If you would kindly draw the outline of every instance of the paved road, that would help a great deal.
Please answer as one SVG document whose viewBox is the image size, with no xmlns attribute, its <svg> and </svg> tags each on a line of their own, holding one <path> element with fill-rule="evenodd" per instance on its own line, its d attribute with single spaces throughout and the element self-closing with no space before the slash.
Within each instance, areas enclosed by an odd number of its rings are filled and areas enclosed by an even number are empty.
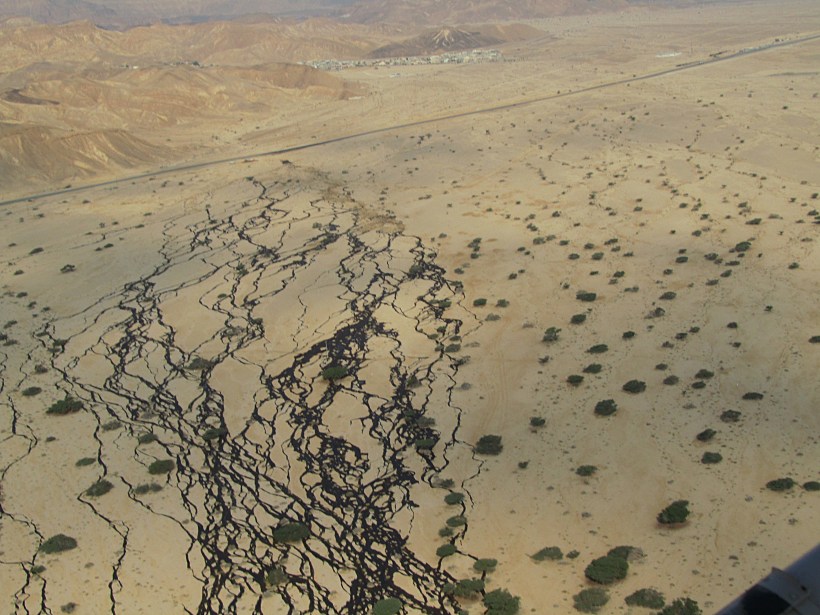
<svg viewBox="0 0 820 615">
<path fill-rule="evenodd" d="M 78 192 L 152 177 L 193 170 L 260 157 L 276 156 L 373 135 L 455 119 L 517 108 L 621 85 L 653 79 L 718 63 L 778 48 L 790 46 L 820 39 L 820 33 L 752 48 L 743 49 L 737 52 L 679 65 L 672 68 L 545 96 L 464 112 L 451 114 L 374 129 L 268 151 L 258 152 L 225 158 L 162 168 L 157 170 L 96 183 L 25 196 L 0 202 L 0 206 Z"/>
</svg>

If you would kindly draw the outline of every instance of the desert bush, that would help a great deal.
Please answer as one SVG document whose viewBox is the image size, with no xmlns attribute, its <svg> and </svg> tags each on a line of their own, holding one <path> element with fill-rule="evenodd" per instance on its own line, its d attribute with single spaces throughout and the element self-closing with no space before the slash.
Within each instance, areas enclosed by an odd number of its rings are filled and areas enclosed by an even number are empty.
<svg viewBox="0 0 820 615">
<path fill-rule="evenodd" d="M 96 463 L 96 458 L 90 457 L 85 457 L 78 460 L 74 465 L 78 467 L 83 467 L 92 465 Z"/>
<path fill-rule="evenodd" d="M 116 420 L 109 421 L 101 425 L 101 430 L 105 432 L 114 431 L 118 430 L 118 429 L 122 428 L 122 423 L 115 419 Z"/>
<path fill-rule="evenodd" d="M 591 255 L 591 259 L 595 261 L 599 261 L 603 259 L 605 253 L 601 252 L 596 252 Z"/>
<path fill-rule="evenodd" d="M 576 293 L 576 299 L 583 302 L 593 302 L 597 299 L 597 294 L 593 292 L 584 291 L 580 291 Z"/>
<path fill-rule="evenodd" d="M 570 320 L 571 324 L 582 324 L 587 318 L 587 314 L 585 313 L 580 313 L 573 315 Z"/>
<path fill-rule="evenodd" d="M 479 440 L 474 448 L 475 453 L 483 455 L 497 455 L 502 451 L 503 447 L 501 443 L 501 436 L 497 435 L 484 435 Z"/>
<path fill-rule="evenodd" d="M 646 388 L 645 382 L 633 379 L 625 383 L 621 389 L 627 392 L 635 394 L 644 392 Z"/>
<path fill-rule="evenodd" d="M 677 295 L 675 292 L 671 291 L 667 291 L 662 294 L 659 298 L 661 300 L 673 300 L 675 299 Z"/>
<path fill-rule="evenodd" d="M 75 399 L 67 395 L 64 399 L 53 403 L 46 411 L 47 414 L 62 416 L 78 412 L 83 408 L 83 402 Z"/>
<path fill-rule="evenodd" d="M 201 357 L 197 357 L 192 359 L 186 367 L 190 370 L 194 371 L 198 371 L 207 369 L 211 367 L 213 363 Z"/>
<path fill-rule="evenodd" d="M 501 316 L 493 313 L 489 313 L 491 314 L 488 314 L 485 320 L 489 322 L 492 322 L 500 320 Z"/>
<path fill-rule="evenodd" d="M 633 331 L 625 331 L 622 335 L 622 339 L 631 339 L 635 337 L 636 333 Z"/>
<path fill-rule="evenodd" d="M 717 432 L 710 428 L 708 428 L 703 431 L 697 434 L 696 439 L 701 442 L 708 442 L 713 439 Z"/>
<path fill-rule="evenodd" d="M 668 369 L 668 364 L 664 363 L 659 363 L 655 365 L 655 369 L 659 371 L 664 371 Z"/>
<path fill-rule="evenodd" d="M 71 537 L 63 534 L 56 534 L 43 542 L 39 548 L 40 553 L 53 554 L 71 550 L 77 547 L 77 540 Z"/>
<path fill-rule="evenodd" d="M 321 375 L 324 380 L 333 381 L 341 379 L 348 376 L 349 372 L 348 368 L 344 366 L 336 365 L 331 365 L 322 369 Z"/>
<path fill-rule="evenodd" d="M 42 392 L 41 388 L 36 386 L 32 386 L 26 388 L 22 390 L 22 395 L 27 397 L 31 396 L 35 396 Z"/>
<path fill-rule="evenodd" d="M 772 491 L 779 492 L 787 491 L 792 489 L 796 484 L 794 480 L 788 476 L 784 478 L 775 479 L 770 481 L 766 483 L 766 488 Z"/>
<path fill-rule="evenodd" d="M 634 606 L 655 609 L 662 609 L 665 605 L 665 599 L 662 593 L 654 589 L 648 588 L 644 588 L 636 591 L 625 598 L 625 603 L 629 606 Z"/>
<path fill-rule="evenodd" d="M 608 351 L 608 346 L 605 344 L 596 344 L 587 349 L 587 353 L 595 354 L 599 354 L 604 353 Z"/>
<path fill-rule="evenodd" d="M 509 301 L 505 299 L 498 299 L 496 303 L 496 307 L 503 308 L 505 308 L 509 306 Z"/>
<path fill-rule="evenodd" d="M 804 490 L 809 491 L 820 491 L 820 482 L 816 481 L 806 481 L 802 486 Z"/>
<path fill-rule="evenodd" d="M 480 572 L 490 572 L 494 571 L 498 563 L 496 559 L 488 558 L 481 559 L 477 559 L 473 565 L 473 569 Z"/>
<path fill-rule="evenodd" d="M 112 490 L 114 485 L 110 482 L 104 479 L 100 479 L 88 488 L 85 492 L 86 495 L 90 497 L 99 497 L 107 493 Z"/>
<path fill-rule="evenodd" d="M 698 379 L 709 379 L 713 377 L 715 373 L 707 369 L 701 369 L 696 373 L 695 378 Z"/>
<path fill-rule="evenodd" d="M 699 380 L 692 383 L 691 388 L 696 389 L 702 389 L 706 387 L 706 383 L 703 380 Z"/>
<path fill-rule="evenodd" d="M 688 506 L 689 502 L 685 500 L 678 500 L 665 507 L 657 516 L 658 523 L 665 525 L 675 525 L 685 523 L 690 513 Z"/>
<path fill-rule="evenodd" d="M 609 600 L 609 594 L 604 588 L 588 588 L 582 590 L 573 596 L 573 607 L 578 611 L 584 613 L 597 613 Z"/>
<path fill-rule="evenodd" d="M 41 364 L 37 364 L 34 369 L 34 373 L 37 374 L 43 374 L 48 372 L 48 368 Z"/>
<path fill-rule="evenodd" d="M 207 441 L 210 441 L 218 439 L 228 434 L 228 429 L 225 427 L 212 427 L 205 430 L 202 435 L 203 439 Z"/>
<path fill-rule="evenodd" d="M 593 465 L 582 465 L 576 468 L 575 472 L 578 476 L 587 477 L 594 475 L 597 471 L 597 467 Z"/>
<path fill-rule="evenodd" d="M 545 332 L 541 340 L 548 343 L 557 341 L 560 333 L 561 329 L 554 327 L 549 327 Z"/>
<path fill-rule="evenodd" d="M 310 530 L 306 525 L 296 522 L 289 522 L 278 527 L 273 530 L 273 538 L 278 542 L 283 542 L 288 543 L 301 541 L 307 539 L 310 535 Z"/>
<path fill-rule="evenodd" d="M 611 399 L 603 400 L 598 401 L 595 407 L 595 414 L 602 416 L 608 416 L 612 415 L 617 411 L 618 407 L 615 401 Z"/>
<path fill-rule="evenodd" d="M 546 422 L 545 418 L 541 417 L 531 417 L 529 423 L 531 427 L 537 428 L 542 427 L 544 426 Z"/>
<path fill-rule="evenodd" d="M 419 438 L 414 442 L 416 450 L 429 450 L 433 448 L 437 442 L 437 438 Z"/>
<path fill-rule="evenodd" d="M 146 484 L 141 484 L 134 488 L 134 493 L 137 495 L 144 495 L 150 493 L 155 493 L 160 491 L 163 489 L 162 485 L 155 483 L 150 483 Z"/>
<path fill-rule="evenodd" d="M 451 505 L 455 505 L 459 504 L 463 502 L 465 497 L 463 493 L 456 492 L 452 492 L 447 494 L 444 499 L 445 499 L 446 504 Z"/>
<path fill-rule="evenodd" d="M 590 580 L 598 584 L 608 585 L 625 578 L 629 568 L 628 562 L 622 558 L 608 555 L 594 559 L 586 568 L 584 572 L 585 576 Z"/>
<path fill-rule="evenodd" d="M 720 420 L 726 423 L 733 423 L 738 422 L 741 416 L 741 412 L 734 410 L 727 410 L 722 412 L 720 416 Z"/>
<path fill-rule="evenodd" d="M 454 583 L 445 584 L 443 588 L 444 593 L 458 597 L 465 598 L 474 598 L 479 593 L 484 591 L 485 586 L 484 581 L 480 579 L 473 578 L 471 579 L 462 579 Z"/>
<path fill-rule="evenodd" d="M 452 528 L 446 526 L 441 528 L 440 528 L 438 532 L 438 535 L 443 538 L 447 538 L 453 536 L 454 532 Z"/>
<path fill-rule="evenodd" d="M 162 474 L 166 474 L 174 470 L 176 466 L 175 462 L 170 459 L 166 459 L 162 460 L 156 460 L 149 465 L 148 470 L 149 474 L 156 475 Z"/>
<path fill-rule="evenodd" d="M 562 550 L 556 546 L 549 546 L 551 547 L 546 547 L 540 550 L 531 556 L 534 561 L 543 561 L 547 560 L 556 561 L 563 559 L 564 556 Z"/>
<path fill-rule="evenodd" d="M 467 522 L 467 518 L 462 515 L 456 515 L 451 517 L 446 520 L 446 525 L 453 528 L 465 526 Z"/>
<path fill-rule="evenodd" d="M 701 459 L 701 463 L 706 464 L 715 464 L 720 463 L 723 459 L 722 454 L 715 452 L 704 452 L 704 453 Z"/>
<path fill-rule="evenodd" d="M 151 443 L 157 441 L 157 437 L 154 433 L 147 432 L 141 433 L 138 437 L 138 444 L 146 444 Z"/>
<path fill-rule="evenodd" d="M 675 600 L 667 606 L 657 613 L 657 615 L 702 615 L 702 611 L 699 607 L 696 601 L 688 598 L 680 598 Z"/>
<path fill-rule="evenodd" d="M 621 545 L 613 548 L 608 551 L 607 556 L 614 557 L 626 560 L 628 562 L 635 561 L 644 557 L 645 555 L 642 549 L 627 545 Z"/>
<path fill-rule="evenodd" d="M 487 609 L 484 615 L 514 615 L 519 612 L 520 606 L 520 601 L 519 597 L 511 595 L 506 589 L 496 589 L 486 594 L 483 599 L 483 604 Z"/>
<path fill-rule="evenodd" d="M 437 549 L 436 554 L 439 558 L 442 558 L 450 556 L 456 553 L 457 551 L 456 547 L 452 544 L 449 543 L 442 545 Z"/>
<path fill-rule="evenodd" d="M 746 392 L 742 397 L 743 400 L 759 400 L 763 399 L 764 395 L 758 392 Z"/>
<path fill-rule="evenodd" d="M 674 375 L 670 375 L 665 378 L 664 377 L 663 384 L 666 385 L 674 385 L 678 384 L 679 380 L 680 380 L 678 376 Z"/>
<path fill-rule="evenodd" d="M 487 303 L 487 299 L 485 298 L 478 298 L 473 301 L 473 306 L 476 307 L 482 307 L 486 305 Z"/>
<path fill-rule="evenodd" d="M 569 260 L 576 260 L 580 259 L 580 255 L 577 253 L 570 253 L 568 257 Z"/>
<path fill-rule="evenodd" d="M 820 335 L 817 335 L 810 338 L 809 339 L 809 343 L 815 344 L 820 343 Z"/>
<path fill-rule="evenodd" d="M 602 369 L 602 364 L 592 363 L 583 368 L 582 372 L 592 374 L 596 374 L 600 373 Z"/>
<path fill-rule="evenodd" d="M 403 607 L 402 601 L 396 598 L 390 597 L 377 601 L 371 612 L 371 615 L 397 615 Z"/>
<path fill-rule="evenodd" d="M 567 377 L 567 383 L 574 386 L 580 385 L 584 379 L 583 375 L 573 374 Z"/>
<path fill-rule="evenodd" d="M 743 241 L 738 243 L 737 243 L 734 248 L 735 253 L 736 252 L 743 252 L 748 251 L 751 247 L 751 243 L 748 241 Z"/>
</svg>

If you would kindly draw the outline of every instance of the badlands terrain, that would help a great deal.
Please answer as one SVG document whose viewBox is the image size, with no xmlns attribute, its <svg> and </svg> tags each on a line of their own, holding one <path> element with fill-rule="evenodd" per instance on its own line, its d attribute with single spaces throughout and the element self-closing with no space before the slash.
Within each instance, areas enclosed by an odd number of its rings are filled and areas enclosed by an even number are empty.
<svg viewBox="0 0 820 615">
<path fill-rule="evenodd" d="M 715 612 L 776 566 L 784 567 L 817 543 L 820 520 L 818 229 L 820 218 L 820 13 L 812 0 L 652 7 L 447 28 L 331 19 L 233 21 L 106 30 L 84 21 L 52 26 L 16 18 L 0 23 L 0 231 L 3 322 L 0 345 L 0 595 L 6 613 L 386 614 L 659 612 L 625 600 L 640 591 L 688 613 Z M 389 47 L 430 54 L 484 36 L 495 40 L 502 62 L 368 66 L 324 73 L 299 62 L 373 58 Z M 685 520 L 659 514 L 673 502 L 687 502 Z"/>
</svg>

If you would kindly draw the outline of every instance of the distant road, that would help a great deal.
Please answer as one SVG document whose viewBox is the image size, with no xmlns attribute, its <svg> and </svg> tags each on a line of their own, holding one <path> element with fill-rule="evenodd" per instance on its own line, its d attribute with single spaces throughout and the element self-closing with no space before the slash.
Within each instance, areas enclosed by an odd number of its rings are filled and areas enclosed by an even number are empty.
<svg viewBox="0 0 820 615">
<path fill-rule="evenodd" d="M 157 170 L 96 183 L 62 189 L 1 201 L 0 206 L 69 194 L 142 179 L 241 161 L 251 158 L 281 155 L 331 144 L 378 134 L 450 120 L 522 107 L 560 98 L 568 97 L 616 86 L 647 80 L 694 69 L 778 48 L 790 46 L 820 39 L 819 33 L 742 50 L 730 54 L 717 56 L 676 66 L 672 68 L 545 96 L 464 112 L 446 115 L 354 133 L 280 149 L 254 153 L 220 159 L 161 168 Z"/>
</svg>

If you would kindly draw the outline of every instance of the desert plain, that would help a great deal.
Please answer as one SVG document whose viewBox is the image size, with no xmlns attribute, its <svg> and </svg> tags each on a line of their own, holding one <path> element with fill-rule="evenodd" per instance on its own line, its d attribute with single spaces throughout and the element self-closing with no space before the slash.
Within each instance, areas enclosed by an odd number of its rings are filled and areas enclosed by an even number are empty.
<svg viewBox="0 0 820 615">
<path fill-rule="evenodd" d="M 440 64 L 374 62 L 327 72 L 305 64 L 318 59 L 362 59 L 379 47 L 426 35 L 414 25 L 341 24 L 321 19 L 289 22 L 224 22 L 103 29 L 88 22 L 48 25 L 17 18 L 0 23 L 0 229 L 3 325 L 0 349 L 0 597 L 5 613 L 225 613 L 306 614 L 659 612 L 624 602 L 639 589 L 654 589 L 683 612 L 715 612 L 776 566 L 784 567 L 817 543 L 820 532 L 820 335 L 818 227 L 820 212 L 820 14 L 814 1 L 629 6 L 626 10 L 531 19 L 480 27 L 498 37 L 502 61 Z M 626 577 L 607 584 L 589 579 L 589 565 L 615 549 Z M 660 511 L 683 500 L 690 514 L 681 523 L 661 523 Z M 586 589 L 602 589 L 609 601 L 597 606 L 577 597 Z"/>
</svg>

